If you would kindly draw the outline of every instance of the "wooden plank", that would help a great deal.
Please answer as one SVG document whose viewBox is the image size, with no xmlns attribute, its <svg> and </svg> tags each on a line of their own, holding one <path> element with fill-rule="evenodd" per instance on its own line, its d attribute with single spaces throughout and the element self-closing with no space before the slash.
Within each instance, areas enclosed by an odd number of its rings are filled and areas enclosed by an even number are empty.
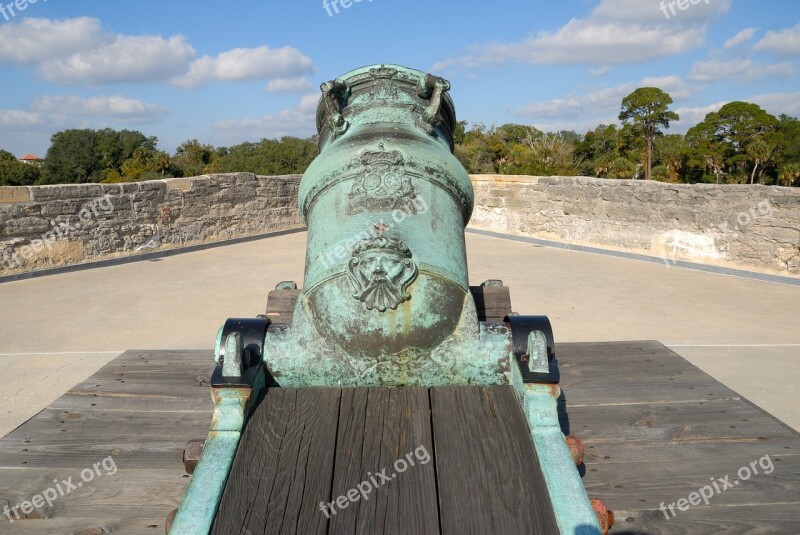
<svg viewBox="0 0 800 535">
<path fill-rule="evenodd" d="M 583 479 L 589 495 L 602 497 L 609 507 L 626 510 L 658 508 L 661 502 L 670 503 L 687 496 L 705 486 L 726 478 L 734 486 L 713 497 L 712 506 L 720 507 L 791 502 L 800 502 L 800 494 L 797 490 L 797 483 L 800 478 L 800 455 L 767 456 L 763 453 L 748 457 L 732 456 L 721 458 L 711 457 L 695 461 L 674 461 L 674 465 L 666 465 L 662 462 L 650 462 L 630 463 L 626 465 L 599 464 L 587 465 L 587 476 Z M 744 467 L 743 480 L 736 473 Z M 762 468 L 759 461 L 768 469 Z M 754 469 L 759 472 L 753 476 Z M 725 487 L 719 482 L 720 489 Z"/>
<path fill-rule="evenodd" d="M 599 344 L 562 344 L 557 347 L 564 389 L 564 426 L 584 440 L 586 447 L 585 484 L 590 495 L 603 498 L 608 506 L 617 513 L 617 525 L 611 533 L 795 533 L 800 514 L 797 505 L 800 501 L 800 435 L 714 380 L 678 355 L 655 341 Z M 772 474 L 759 474 L 714 497 L 710 506 L 696 506 L 668 521 L 658 509 L 662 502 L 669 504 L 726 475 L 735 481 L 738 468 L 767 457 L 774 463 Z"/>
<path fill-rule="evenodd" d="M 293 290 L 288 289 L 286 290 L 274 290 L 269 292 L 266 307 L 266 314 L 273 323 L 291 324 L 296 304 L 302 290 L 300 289 Z"/>
<path fill-rule="evenodd" d="M 611 531 L 611 535 L 716 535 L 724 533 L 731 534 L 764 535 L 797 535 L 800 522 L 800 502 L 773 504 L 758 504 L 730 507 L 715 507 L 695 506 L 684 512 L 680 512 L 673 518 L 667 519 L 660 510 L 635 511 L 618 511 L 617 523 Z"/>
<path fill-rule="evenodd" d="M 548 500 L 546 488 L 526 422 L 511 387 L 479 388 L 475 387 L 433 388 L 431 392 L 442 533 L 557 533 L 554 515 Z"/>
<path fill-rule="evenodd" d="M 179 395 L 156 394 L 140 394 L 129 392 L 123 392 L 107 393 L 100 390 L 88 392 L 74 389 L 52 403 L 50 408 L 68 411 L 83 411 L 99 409 L 110 411 L 115 410 L 149 412 L 202 412 L 210 415 L 213 407 L 210 387 L 203 391 L 189 390 L 190 394 L 180 395 L 186 391 L 174 393 Z"/>
<path fill-rule="evenodd" d="M 181 466 L 182 451 L 187 441 L 185 428 L 176 426 L 176 422 L 199 431 L 197 438 L 204 438 L 210 425 L 210 411 L 174 413 L 167 412 L 153 413 L 134 411 L 112 411 L 95 410 L 80 412 L 69 412 L 53 409 L 47 409 L 21 428 L 16 430 L 0 441 L 0 467 L 18 468 L 22 467 L 83 468 L 100 458 L 111 455 L 128 468 L 175 468 Z"/>
<path fill-rule="evenodd" d="M 470 291 L 473 297 L 478 315 L 478 321 L 502 322 L 504 318 L 512 312 L 510 293 L 509 287 L 501 286 L 471 286 Z"/>
<path fill-rule="evenodd" d="M 330 495 L 332 471 L 336 442 L 337 415 L 341 391 L 337 389 L 289 389 L 275 388 L 269 390 L 248 423 L 233 465 L 212 532 L 222 534 L 259 533 L 325 533 L 327 521 L 318 504 Z"/>
<path fill-rule="evenodd" d="M 364 492 L 343 508 L 338 507 L 330 522 L 329 533 L 439 533 L 439 528 L 430 408 L 428 390 L 420 388 L 374 388 L 370 389 L 346 389 L 343 394 L 337 445 L 336 467 L 331 501 L 354 492 L 360 484 Z"/>
<path fill-rule="evenodd" d="M 95 473 L 92 480 L 85 482 L 81 475 L 83 469 L 93 470 L 92 464 L 104 461 L 100 456 L 81 469 L 59 468 L 27 469 L 0 469 L 0 507 L 8 504 L 10 508 L 27 501 L 46 489 L 56 488 L 59 483 L 65 494 L 52 501 L 52 508 L 45 503 L 37 511 L 40 517 L 48 519 L 87 518 L 113 518 L 122 520 L 137 521 L 143 518 L 166 518 L 170 511 L 179 505 L 180 496 L 188 481 L 184 476 L 182 464 L 177 463 L 172 470 L 158 469 L 126 469 L 120 463 L 116 472 L 106 470 L 101 464 L 99 468 L 101 476 Z M 76 488 L 70 490 L 66 484 L 60 482 L 72 478 L 71 482 Z M 15 522 L 14 527 L 22 523 Z"/>
<path fill-rule="evenodd" d="M 142 518 L 132 519 L 122 519 L 112 515 L 103 517 L 59 518 L 55 519 L 15 521 L 10 527 L 2 529 L 3 534 L 7 532 L 16 535 L 103 535 L 107 534 L 120 535 L 137 535 L 148 534 L 159 535 L 164 534 L 166 517 L 147 517 L 147 514 L 143 514 Z M 7 521 L 4 516 L 0 521 L 0 526 L 3 525 L 3 519 Z"/>
</svg>

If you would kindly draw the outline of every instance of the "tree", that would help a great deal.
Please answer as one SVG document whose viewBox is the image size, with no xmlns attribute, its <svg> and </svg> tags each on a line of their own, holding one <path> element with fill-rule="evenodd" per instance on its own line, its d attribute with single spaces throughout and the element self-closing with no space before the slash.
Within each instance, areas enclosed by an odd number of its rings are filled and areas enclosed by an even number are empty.
<svg viewBox="0 0 800 535">
<path fill-rule="evenodd" d="M 258 175 L 270 175 L 299 174 L 304 172 L 316 156 L 318 151 L 315 141 L 311 139 L 303 139 L 287 136 L 279 140 L 264 139 L 257 143 L 244 143 L 231 147 L 227 154 L 217 159 L 217 170 L 224 172 L 251 172 Z"/>
<path fill-rule="evenodd" d="M 717 112 L 708 113 L 703 123 L 694 128 L 700 128 L 711 141 L 722 146 L 728 167 L 741 170 L 743 179 L 753 184 L 756 178 L 761 182 L 765 171 L 779 155 L 784 143 L 784 137 L 778 129 L 779 123 L 777 119 L 755 104 L 736 101 L 725 105 Z"/>
<path fill-rule="evenodd" d="M 19 162 L 13 154 L 4 150 L 0 150 L 0 186 L 16 186 L 31 185 L 36 183 L 40 176 L 40 170 L 38 166 Z"/>
<path fill-rule="evenodd" d="M 212 163 L 215 158 L 215 150 L 213 146 L 209 144 L 202 144 L 196 139 L 191 139 L 178 146 L 173 161 L 181 176 L 188 177 L 204 174 L 207 166 Z"/>
<path fill-rule="evenodd" d="M 154 153 L 158 138 L 146 136 L 140 132 L 125 130 L 117 132 L 111 129 L 96 130 L 82 129 L 84 130 L 73 129 L 53 134 L 43 169 L 43 181 L 50 184 L 57 183 L 78 183 L 95 182 L 111 178 L 116 179 L 118 173 L 126 174 L 122 171 L 123 165 L 141 151 L 147 154 Z"/>
<path fill-rule="evenodd" d="M 654 147 L 654 161 L 664 167 L 664 171 L 663 175 L 671 182 L 679 182 L 681 173 L 685 166 L 687 152 L 687 148 L 683 136 L 676 134 L 664 136 L 657 138 Z"/>
<path fill-rule="evenodd" d="M 661 128 L 669 128 L 670 122 L 679 120 L 679 116 L 668 108 L 673 102 L 672 98 L 660 89 L 652 87 L 646 87 L 638 89 L 623 99 L 619 119 L 625 124 L 631 124 L 639 135 L 644 139 L 646 146 L 645 166 L 647 180 L 651 179 L 653 158 L 653 141 L 655 137 L 662 134 Z"/>
</svg>

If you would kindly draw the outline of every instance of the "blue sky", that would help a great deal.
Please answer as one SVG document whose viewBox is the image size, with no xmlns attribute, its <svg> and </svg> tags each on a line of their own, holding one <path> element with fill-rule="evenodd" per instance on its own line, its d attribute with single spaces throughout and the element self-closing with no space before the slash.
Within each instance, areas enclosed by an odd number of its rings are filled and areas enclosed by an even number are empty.
<svg viewBox="0 0 800 535">
<path fill-rule="evenodd" d="M 321 83 L 359 66 L 376 63 L 397 63 L 446 76 L 451 82 L 459 119 L 487 124 L 524 123 L 548 130 L 568 128 L 584 132 L 602 122 L 615 122 L 621 99 L 637 87 L 654 84 L 670 93 L 682 118 L 673 131 L 682 132 L 730 100 L 750 100 L 776 114 L 800 115 L 800 2 L 794 0 L 592 0 L 510 1 L 364 0 L 326 9 L 321 0 L 160 1 L 56 0 L 16 0 L 25 10 L 7 7 L 11 0 L 0 0 L 0 141 L 0 149 L 44 156 L 52 133 L 67 128 L 131 128 L 159 138 L 161 148 L 171 151 L 184 140 L 194 138 L 220 146 L 284 135 L 308 136 L 314 133 L 314 113 Z"/>
</svg>

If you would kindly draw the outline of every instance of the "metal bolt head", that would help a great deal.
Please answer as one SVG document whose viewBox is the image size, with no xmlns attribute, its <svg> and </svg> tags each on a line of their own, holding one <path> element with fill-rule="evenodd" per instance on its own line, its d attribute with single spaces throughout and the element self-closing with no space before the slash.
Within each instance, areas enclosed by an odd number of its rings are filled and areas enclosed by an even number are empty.
<svg viewBox="0 0 800 535">
<path fill-rule="evenodd" d="M 176 508 L 170 512 L 166 520 L 165 525 L 165 533 L 168 535 L 175 517 L 178 511 L 178 509 Z"/>
<path fill-rule="evenodd" d="M 603 501 L 599 499 L 591 499 L 591 505 L 597 517 L 603 535 L 607 535 L 609 531 L 614 525 L 614 515 L 613 511 L 608 510 Z"/>
<path fill-rule="evenodd" d="M 566 436 L 566 442 L 569 448 L 572 457 L 577 467 L 584 463 L 585 448 L 581 440 L 576 437 L 572 436 Z"/>
<path fill-rule="evenodd" d="M 187 443 L 183 453 L 183 461 L 185 468 L 187 474 L 192 475 L 199 461 L 204 445 L 205 440 L 192 440 Z"/>
</svg>

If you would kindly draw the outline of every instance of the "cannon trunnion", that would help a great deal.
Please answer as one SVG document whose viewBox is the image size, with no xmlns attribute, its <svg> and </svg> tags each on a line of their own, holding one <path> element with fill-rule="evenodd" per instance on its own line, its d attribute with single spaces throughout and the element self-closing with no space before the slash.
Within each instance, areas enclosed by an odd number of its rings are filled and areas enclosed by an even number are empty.
<svg viewBox="0 0 800 535">
<path fill-rule="evenodd" d="M 355 70 L 323 85 L 317 116 L 320 153 L 303 176 L 299 193 L 300 210 L 308 229 L 305 276 L 302 291 L 293 283 L 281 283 L 271 295 L 267 314 L 255 319 L 229 319 L 217 334 L 213 380 L 214 418 L 197 463 L 192 456 L 193 476 L 169 533 L 207 533 L 243 500 L 258 508 L 259 498 L 274 503 L 274 498 L 240 490 L 227 477 L 244 478 L 241 458 L 259 458 L 250 439 L 240 439 L 248 417 L 263 423 L 272 389 L 318 401 L 320 414 L 336 399 L 341 409 L 361 388 L 380 399 L 382 389 L 401 389 L 391 395 L 406 401 L 381 416 L 386 420 L 429 410 L 440 423 L 438 387 L 505 388 L 529 431 L 518 449 L 530 447 L 531 454 L 514 469 L 534 473 L 535 499 L 544 501 L 539 526 L 556 526 L 561 533 L 600 533 L 601 528 L 575 467 L 581 457 L 579 442 L 567 443 L 558 422 L 558 368 L 552 330 L 546 317 L 517 315 L 488 305 L 491 295 L 508 294 L 500 281 L 488 281 L 480 289 L 469 286 L 464 232 L 475 203 L 469 175 L 452 153 L 456 116 L 446 79 L 396 65 L 378 65 Z M 432 438 L 420 434 L 419 441 L 437 440 L 433 462 L 445 480 L 448 455 L 438 450 L 452 433 L 434 425 Z M 448 514 L 440 510 L 420 532 L 438 531 Z M 335 532 L 336 520 L 315 518 L 317 530 Z M 286 526 L 271 527 L 268 521 L 262 532 L 287 531 Z M 260 432 L 256 428 L 273 424 L 257 423 L 245 436 Z M 329 483 L 323 502 L 334 500 Z M 350 439 L 340 426 L 337 441 Z M 439 491 L 439 507 L 446 507 L 447 501 Z M 462 492 L 487 492 L 491 489 L 471 488 Z M 218 523 L 214 532 L 227 532 Z M 402 418 L 394 427 L 403 429 Z"/>
</svg>

